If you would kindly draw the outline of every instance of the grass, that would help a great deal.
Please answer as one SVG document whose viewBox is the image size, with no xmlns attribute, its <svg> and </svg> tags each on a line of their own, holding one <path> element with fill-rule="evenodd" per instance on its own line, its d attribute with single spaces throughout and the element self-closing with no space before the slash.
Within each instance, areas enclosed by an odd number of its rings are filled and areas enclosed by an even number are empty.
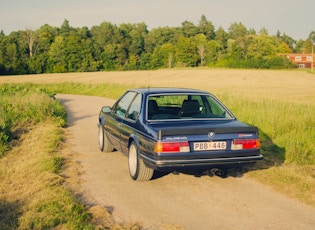
<svg viewBox="0 0 315 230">
<path fill-rule="evenodd" d="M 1 216 L 0 229 L 50 229 L 58 226 L 62 228 L 73 229 L 77 228 L 88 229 L 92 229 L 91 218 L 86 212 L 84 206 L 77 201 L 66 187 L 62 186 L 65 178 L 55 173 L 60 171 L 64 161 L 58 150 L 61 140 L 62 130 L 52 122 L 45 122 L 31 127 L 32 129 L 25 134 L 21 135 L 18 146 L 16 146 L 4 157 L 0 159 L 0 214 Z"/>
<path fill-rule="evenodd" d="M 61 126 L 65 125 L 66 111 L 57 101 L 53 100 L 52 95 L 50 95 L 36 87 L 30 87 L 27 85 L 3 85 L 0 89 L 0 158 L 4 153 L 4 152 L 10 149 L 10 143 L 15 137 L 13 132 L 16 130 L 17 132 L 22 131 L 31 125 L 48 120 L 53 120 Z"/>
<path fill-rule="evenodd" d="M 272 99 L 264 99 L 256 101 L 249 98 L 240 96 L 222 95 L 221 98 L 224 102 L 235 114 L 239 119 L 248 123 L 256 125 L 260 128 L 262 140 L 267 143 L 271 141 L 284 151 L 281 152 L 272 152 L 272 154 L 277 154 L 278 158 L 285 163 L 295 163 L 301 165 L 315 165 L 315 145 L 313 141 L 315 137 L 315 116 L 315 104 L 310 104 L 308 105 L 291 102 L 282 102 Z M 276 149 L 268 149 L 268 146 L 263 145 L 264 150 L 269 150 L 273 151 Z"/>
<path fill-rule="evenodd" d="M 256 167 L 248 175 L 254 177 L 261 182 L 270 186 L 278 191 L 298 199 L 303 202 L 310 205 L 315 205 L 315 119 L 315 104 L 288 102 L 279 101 L 272 99 L 255 100 L 238 95 L 237 97 L 225 94 L 220 96 L 224 102 L 234 113 L 241 120 L 259 127 L 262 144 L 261 151 L 265 158 L 264 161 L 257 163 Z"/>
<path fill-rule="evenodd" d="M 0 229 L 50 229 L 56 227 L 72 229 L 77 228 L 92 229 L 91 218 L 86 212 L 84 206 L 77 202 L 74 198 L 70 191 L 63 186 L 64 178 L 56 173 L 61 171 L 64 163 L 64 158 L 58 151 L 62 140 L 63 132 L 61 127 L 65 125 L 66 114 L 64 108 L 48 94 L 37 88 L 32 88 L 21 85 L 5 85 L 0 88 L 1 99 L 1 106 L 0 110 L 1 116 L 1 138 L 0 179 Z"/>
<path fill-rule="evenodd" d="M 70 94 L 86 95 L 93 96 L 101 96 L 111 98 L 117 98 L 123 94 L 126 90 L 137 86 L 133 85 L 122 85 L 114 83 L 100 84 L 88 84 L 69 82 L 64 82 L 66 83 L 58 84 L 46 84 L 42 86 L 46 89 L 47 89 L 52 92 Z M 30 84 L 29 83 L 30 86 L 37 87 L 36 85 Z"/>
<path fill-rule="evenodd" d="M 0 229 L 138 229 L 142 227 L 136 223 L 129 223 L 122 225 L 116 223 L 106 209 L 102 207 L 89 209 L 80 202 L 80 197 L 76 195 L 69 189 L 67 180 L 63 173 L 71 163 L 68 159 L 70 154 L 63 146 L 64 131 L 62 127 L 66 125 L 65 111 L 59 102 L 52 98 L 53 94 L 43 88 L 28 84 L 26 85 L 4 85 L 0 87 L 0 115 L 1 150 L 0 163 Z"/>
</svg>

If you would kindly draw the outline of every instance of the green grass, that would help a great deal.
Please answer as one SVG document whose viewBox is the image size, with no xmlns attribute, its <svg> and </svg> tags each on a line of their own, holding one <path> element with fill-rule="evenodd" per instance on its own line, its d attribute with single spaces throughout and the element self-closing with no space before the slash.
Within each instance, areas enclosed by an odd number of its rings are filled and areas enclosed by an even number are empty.
<svg viewBox="0 0 315 230">
<path fill-rule="evenodd" d="M 315 105 L 307 101 L 293 102 L 271 99 L 261 99 L 257 100 L 241 95 L 236 95 L 223 94 L 219 96 L 238 118 L 246 123 L 255 125 L 259 127 L 261 141 L 262 141 L 261 151 L 265 158 L 263 162 L 258 162 L 254 169 L 249 174 L 249 175 L 281 192 L 298 199 L 307 204 L 315 205 L 315 114 Z"/>
<path fill-rule="evenodd" d="M 315 139 L 315 104 L 302 104 L 290 102 L 280 102 L 274 99 L 252 100 L 249 98 L 238 95 L 238 96 L 225 95 L 220 95 L 220 97 L 239 119 L 248 123 L 253 124 L 259 127 L 262 140 L 263 140 L 263 150 L 270 155 L 276 155 L 284 163 L 295 163 L 301 165 L 315 165 L 315 144 L 313 140 Z M 275 146 L 270 146 L 271 141 Z"/>
<path fill-rule="evenodd" d="M 60 93 L 71 94 L 87 95 L 94 96 L 101 96 L 111 98 L 117 98 L 123 94 L 126 90 L 137 86 L 126 85 L 122 85 L 113 83 L 106 84 L 87 84 L 79 83 L 67 82 L 69 83 L 55 84 L 51 84 L 41 85 L 50 92 Z M 33 87 L 38 87 L 38 86 L 31 84 L 29 85 Z"/>
<path fill-rule="evenodd" d="M 49 120 L 53 120 L 61 126 L 65 125 L 66 111 L 60 103 L 53 99 L 53 94 L 47 92 L 43 89 L 30 85 L 11 85 L 5 84 L 0 87 L 0 158 L 10 147 L 10 143 L 15 138 L 14 133 L 15 130 L 20 131 L 27 128 L 30 125 Z"/>
</svg>

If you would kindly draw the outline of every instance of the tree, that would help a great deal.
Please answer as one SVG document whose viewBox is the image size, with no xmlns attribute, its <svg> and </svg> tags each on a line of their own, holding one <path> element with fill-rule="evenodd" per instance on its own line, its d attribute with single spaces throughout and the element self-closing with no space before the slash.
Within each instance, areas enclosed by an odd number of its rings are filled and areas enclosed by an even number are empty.
<svg viewBox="0 0 315 230">
<path fill-rule="evenodd" d="M 175 44 L 177 43 L 179 37 L 184 35 L 181 29 L 176 27 L 177 28 L 163 27 L 153 28 L 150 32 L 149 31 L 145 38 L 145 51 L 148 53 L 153 53 L 155 47 L 161 46 L 168 43 Z"/>
<path fill-rule="evenodd" d="M 228 34 L 230 39 L 238 39 L 239 37 L 243 37 L 248 34 L 248 32 L 245 26 L 241 23 L 232 23 L 229 28 L 228 30 L 229 30 Z"/>
<path fill-rule="evenodd" d="M 80 63 L 83 56 L 81 55 L 82 51 L 82 42 L 79 37 L 75 34 L 69 36 L 64 39 L 63 55 L 62 60 L 63 58 L 66 69 L 67 72 L 73 72 L 78 71 L 80 67 Z"/>
<path fill-rule="evenodd" d="M 198 58 L 196 45 L 195 44 L 191 39 L 184 37 L 180 37 L 178 43 L 176 47 L 176 60 L 178 65 L 180 66 L 189 67 L 193 67 L 197 65 Z"/>
<path fill-rule="evenodd" d="M 312 43 L 315 44 L 315 31 L 312 31 L 309 36 L 308 38 L 311 39 Z"/>
<path fill-rule="evenodd" d="M 188 38 L 195 36 L 198 32 L 198 28 L 191 22 L 186 20 L 182 24 L 182 30 L 185 37 Z"/>
<path fill-rule="evenodd" d="M 69 22 L 66 18 L 60 28 L 60 35 L 61 35 L 65 37 L 69 36 L 70 33 L 72 29 L 69 24 Z"/>
<path fill-rule="evenodd" d="M 54 73 L 66 72 L 67 70 L 66 68 L 67 64 L 65 54 L 65 42 L 63 37 L 61 36 L 57 36 L 51 46 L 50 45 L 48 64 L 48 71 Z"/>
<path fill-rule="evenodd" d="M 292 53 L 292 51 L 288 45 L 287 43 L 283 42 L 282 42 L 279 47 L 279 53 L 285 54 L 290 53 Z"/>
<path fill-rule="evenodd" d="M 93 26 L 90 31 L 91 35 L 96 43 L 99 47 L 103 47 L 108 44 L 116 44 L 117 42 L 122 40 L 119 36 L 118 26 L 112 24 L 109 22 L 104 22 L 97 26 Z"/>
<path fill-rule="evenodd" d="M 215 40 L 218 42 L 220 47 L 222 47 L 217 51 L 219 52 L 218 56 L 220 57 L 223 53 L 225 53 L 227 48 L 228 34 L 224 29 L 220 26 L 216 32 Z"/>
<path fill-rule="evenodd" d="M 293 50 L 296 43 L 296 41 L 292 38 L 291 37 L 286 35 L 287 34 L 282 34 L 284 35 L 280 36 L 280 41 L 282 41 L 286 43 L 286 45 L 287 43 L 289 47 L 292 51 Z"/>
<path fill-rule="evenodd" d="M 27 49 L 25 45 L 25 40 L 21 39 L 22 35 L 22 31 L 17 31 L 19 32 L 11 32 L 10 35 L 3 37 L 2 42 L 3 47 L 1 53 L 2 51 L 2 55 L 3 65 L 6 70 L 6 74 L 23 74 L 27 73 Z"/>
<path fill-rule="evenodd" d="M 112 70 L 119 69 L 119 66 L 117 58 L 117 49 L 118 45 L 116 44 L 109 44 L 105 46 L 103 51 L 100 56 L 101 61 L 103 70 Z"/>
<path fill-rule="evenodd" d="M 259 35 L 251 36 L 251 39 L 247 47 L 247 58 L 253 58 L 264 57 L 270 55 L 274 55 L 278 53 L 279 51 L 280 43 L 276 40 L 278 39 L 262 34 L 264 35 Z"/>
<path fill-rule="evenodd" d="M 215 39 L 215 28 L 211 21 L 208 21 L 207 18 L 203 15 L 202 15 L 198 25 L 199 33 L 200 33 L 204 34 L 207 40 L 211 40 Z"/>
<path fill-rule="evenodd" d="M 47 70 L 49 68 L 48 65 L 49 52 L 51 44 L 54 42 L 55 38 L 58 34 L 58 29 L 57 27 L 53 27 L 47 24 L 41 26 L 36 32 L 37 39 L 36 50 L 33 55 L 29 62 L 29 73 L 37 73 L 52 72 Z"/>
<path fill-rule="evenodd" d="M 303 53 L 304 49 L 304 43 L 305 41 L 301 39 L 297 41 L 295 47 L 294 48 L 294 52 L 297 53 Z"/>
<path fill-rule="evenodd" d="M 315 31 L 312 31 L 309 36 L 310 41 L 311 39 L 312 45 L 312 52 L 314 52 L 315 37 Z"/>
<path fill-rule="evenodd" d="M 147 27 L 144 23 L 139 23 L 141 24 L 135 24 L 133 29 L 130 32 L 131 41 L 129 49 L 130 53 L 134 54 L 138 63 L 140 60 L 141 54 L 144 50 L 144 41 L 146 36 L 148 32 Z"/>
<path fill-rule="evenodd" d="M 309 38 L 305 40 L 303 47 L 303 51 L 306 53 L 312 53 L 313 42 L 311 42 L 313 41 Z"/>
<path fill-rule="evenodd" d="M 219 41 L 214 40 L 212 40 L 207 42 L 207 46 L 206 51 L 207 49 L 206 56 L 206 64 L 208 65 L 212 63 L 213 64 L 217 62 L 221 57 L 221 50 L 223 50 L 222 46 Z"/>
<path fill-rule="evenodd" d="M 30 29 L 26 29 L 25 32 L 25 36 L 26 42 L 28 45 L 29 55 L 30 59 L 34 54 L 36 51 L 38 41 L 38 37 L 35 31 L 34 31 Z"/>
<path fill-rule="evenodd" d="M 277 53 L 300 52 L 311 52 L 315 38 L 315 31 L 311 32 L 308 39 L 296 41 L 292 38 L 278 31 L 276 36 L 270 36 L 266 28 L 262 28 L 258 34 L 252 29 L 248 29 L 241 23 L 232 23 L 227 32 L 221 27 L 214 31 L 214 26 L 203 14 L 197 26 L 189 21 L 184 21 L 179 27 L 159 27 L 148 31 L 146 23 L 139 23 L 135 24 L 125 23 L 118 26 L 109 22 L 103 22 L 98 26 L 94 26 L 90 29 L 86 27 L 74 28 L 69 25 L 69 21 L 65 19 L 60 27 L 53 27 L 47 24 L 43 25 L 37 30 L 27 29 L 23 31 L 13 32 L 6 36 L 1 30 L 0 35 L 0 74 L 12 74 L 56 72 L 91 71 L 108 70 L 119 70 L 161 68 L 171 68 L 175 66 L 193 67 L 198 66 L 220 66 L 238 68 L 278 68 L 282 66 L 286 69 L 289 65 Z"/>
<path fill-rule="evenodd" d="M 192 38 L 195 43 L 196 48 L 197 46 L 197 53 L 199 57 L 198 63 L 200 63 L 200 66 L 205 66 L 206 62 L 206 58 L 207 44 L 207 39 L 205 35 L 203 34 L 199 34 Z"/>
<path fill-rule="evenodd" d="M 151 60 L 151 68 L 155 69 L 160 68 L 172 68 L 174 64 L 175 48 L 171 43 L 166 43 L 159 47 L 156 47 L 152 55 Z"/>
<path fill-rule="evenodd" d="M 3 75 L 6 73 L 5 62 L 5 56 L 4 58 L 5 51 L 4 53 L 5 49 L 5 42 L 4 42 L 6 37 L 5 36 L 3 32 L 4 31 L 1 31 L 0 36 L 0 74 Z"/>
<path fill-rule="evenodd" d="M 265 36 L 269 35 L 268 30 L 264 27 L 262 28 L 261 29 L 259 32 L 260 35 L 267 35 Z"/>
</svg>

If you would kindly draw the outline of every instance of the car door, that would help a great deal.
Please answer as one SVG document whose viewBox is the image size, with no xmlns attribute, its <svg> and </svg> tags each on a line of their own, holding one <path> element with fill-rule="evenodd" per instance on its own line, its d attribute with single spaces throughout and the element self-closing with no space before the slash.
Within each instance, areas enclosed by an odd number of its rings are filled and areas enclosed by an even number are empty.
<svg viewBox="0 0 315 230">
<path fill-rule="evenodd" d="M 122 122 L 121 129 L 120 134 L 121 132 L 121 142 L 122 152 L 126 154 L 128 153 L 128 144 L 130 136 L 134 134 L 138 133 L 138 129 L 139 129 L 137 121 L 140 113 L 141 107 L 141 94 L 138 93 L 134 98 L 129 107 L 127 113 L 126 117 Z"/>
<path fill-rule="evenodd" d="M 112 114 L 111 118 L 107 121 L 108 129 L 111 134 L 110 139 L 110 141 L 113 145 L 118 151 L 121 151 L 121 127 L 123 123 L 122 121 L 126 118 L 127 112 L 131 102 L 132 102 L 137 92 L 129 91 L 123 95 L 112 108 Z"/>
</svg>

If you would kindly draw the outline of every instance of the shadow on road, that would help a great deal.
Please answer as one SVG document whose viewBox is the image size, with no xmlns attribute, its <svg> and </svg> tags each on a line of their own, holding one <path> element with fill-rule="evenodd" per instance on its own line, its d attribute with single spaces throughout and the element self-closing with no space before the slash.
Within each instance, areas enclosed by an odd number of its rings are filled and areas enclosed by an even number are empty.
<svg viewBox="0 0 315 230">
<path fill-rule="evenodd" d="M 10 201 L 0 199 L 0 229 L 18 229 L 19 223 L 19 218 L 22 214 L 22 206 L 21 202 L 17 201 L 9 202 Z"/>
</svg>

